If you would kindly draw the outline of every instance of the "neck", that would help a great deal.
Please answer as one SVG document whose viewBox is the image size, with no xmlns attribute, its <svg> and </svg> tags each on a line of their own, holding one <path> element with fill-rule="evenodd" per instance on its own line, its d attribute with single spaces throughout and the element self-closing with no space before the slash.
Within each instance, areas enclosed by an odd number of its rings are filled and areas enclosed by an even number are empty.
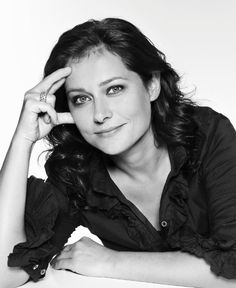
<svg viewBox="0 0 236 288">
<path fill-rule="evenodd" d="M 141 181 L 145 179 L 150 178 L 154 175 L 153 171 L 157 171 L 162 159 L 163 153 L 166 148 L 164 147 L 158 147 L 155 144 L 154 136 L 152 132 L 151 127 L 139 141 L 130 149 L 118 155 L 112 156 L 111 159 L 113 163 L 113 167 L 109 169 L 112 172 L 116 172 L 117 169 L 125 174 L 134 180 Z"/>
</svg>

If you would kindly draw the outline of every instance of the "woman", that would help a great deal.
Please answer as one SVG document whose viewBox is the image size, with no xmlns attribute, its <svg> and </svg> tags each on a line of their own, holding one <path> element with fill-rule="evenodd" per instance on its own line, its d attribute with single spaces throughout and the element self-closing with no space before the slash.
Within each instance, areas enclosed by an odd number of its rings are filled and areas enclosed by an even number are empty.
<svg viewBox="0 0 236 288">
<path fill-rule="evenodd" d="M 57 255 L 50 264 L 56 269 L 67 269 L 83 275 L 126 279 L 192 287 L 233 287 L 236 283 L 236 198 L 235 190 L 236 174 L 236 139 L 235 130 L 227 118 L 207 107 L 199 107 L 184 96 L 178 88 L 179 76 L 165 60 L 164 56 L 133 24 L 120 19 L 108 18 L 101 21 L 88 21 L 64 33 L 54 47 L 45 67 L 45 78 L 36 86 L 26 93 L 20 118 L 1 172 L 1 236 L 1 272 L 4 276 L 2 287 L 13 287 L 24 283 L 29 278 L 35 281 L 45 276 L 46 269 L 53 256 Z M 48 177 L 46 181 L 31 176 L 27 179 L 30 154 L 34 143 L 45 136 L 51 146 L 45 166 Z M 86 237 L 71 245 L 64 246 L 72 232 L 80 225 L 86 226 L 103 241 L 103 246 Z M 14 207 L 14 215 L 9 211 L 9 207 Z"/>
</svg>

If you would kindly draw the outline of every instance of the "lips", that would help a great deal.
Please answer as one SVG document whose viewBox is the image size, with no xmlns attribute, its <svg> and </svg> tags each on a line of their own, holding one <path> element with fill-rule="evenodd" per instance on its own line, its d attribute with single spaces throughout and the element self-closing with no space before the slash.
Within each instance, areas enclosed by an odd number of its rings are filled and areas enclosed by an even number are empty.
<svg viewBox="0 0 236 288">
<path fill-rule="evenodd" d="M 121 124 L 121 125 L 109 127 L 98 131 L 94 133 L 96 134 L 104 136 L 113 134 L 117 131 L 124 125 L 126 124 Z"/>
</svg>

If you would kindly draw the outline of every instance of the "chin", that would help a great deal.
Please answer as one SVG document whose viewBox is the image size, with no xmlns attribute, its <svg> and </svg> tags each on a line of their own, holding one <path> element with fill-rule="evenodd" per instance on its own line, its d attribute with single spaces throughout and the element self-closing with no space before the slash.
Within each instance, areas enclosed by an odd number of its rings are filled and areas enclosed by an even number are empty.
<svg viewBox="0 0 236 288">
<path fill-rule="evenodd" d="M 100 151 L 101 151 L 107 155 L 112 156 L 118 155 L 122 153 L 123 151 L 123 150 L 111 148 L 112 149 L 107 148 L 109 149 L 100 149 Z"/>
<path fill-rule="evenodd" d="M 97 149 L 98 149 L 107 155 L 113 156 L 121 154 L 129 149 L 127 148 L 129 147 L 123 147 L 120 145 L 110 145 L 106 147 L 97 147 Z"/>
</svg>

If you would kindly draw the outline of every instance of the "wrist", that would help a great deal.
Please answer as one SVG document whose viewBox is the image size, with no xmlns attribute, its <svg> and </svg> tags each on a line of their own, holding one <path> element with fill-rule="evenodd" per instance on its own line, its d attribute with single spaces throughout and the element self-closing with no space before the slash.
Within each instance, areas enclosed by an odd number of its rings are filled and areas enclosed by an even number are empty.
<svg viewBox="0 0 236 288">
<path fill-rule="evenodd" d="M 104 263 L 105 267 L 103 267 L 102 272 L 104 274 L 103 277 L 112 278 L 114 278 L 118 275 L 115 275 L 119 260 L 119 251 L 114 251 L 116 250 L 109 249 L 109 253 L 107 258 Z"/>
<path fill-rule="evenodd" d="M 13 147 L 17 147 L 17 149 L 22 150 L 29 151 L 30 153 L 34 145 L 34 142 L 30 141 L 32 140 L 26 139 L 27 138 L 21 136 L 16 133 L 13 136 L 11 143 L 12 148 Z"/>
</svg>

